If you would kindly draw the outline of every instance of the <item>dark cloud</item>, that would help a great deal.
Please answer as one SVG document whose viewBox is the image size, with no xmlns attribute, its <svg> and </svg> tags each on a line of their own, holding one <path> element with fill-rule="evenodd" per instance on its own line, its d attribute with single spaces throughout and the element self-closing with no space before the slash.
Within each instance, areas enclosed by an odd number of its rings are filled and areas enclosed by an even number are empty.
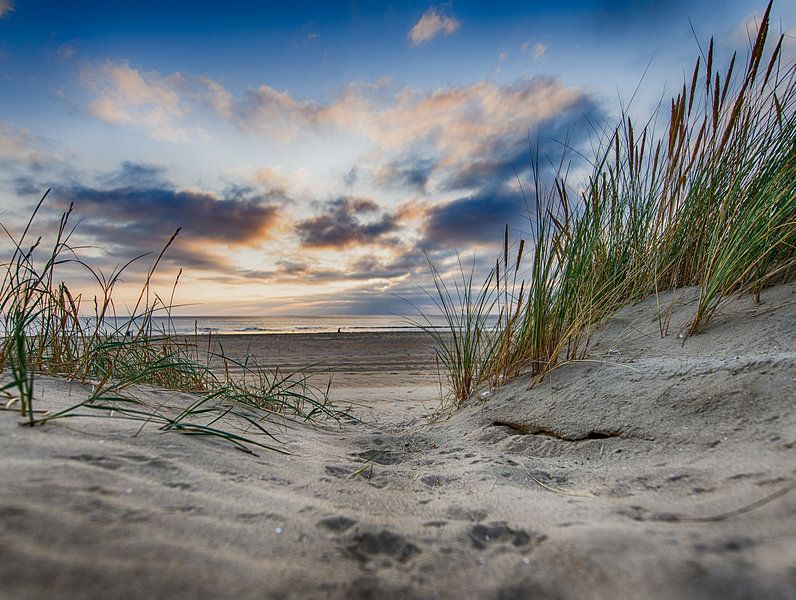
<svg viewBox="0 0 796 600">
<path fill-rule="evenodd" d="M 472 193 L 484 189 L 496 189 L 515 183 L 518 174 L 524 181 L 528 180 L 532 161 L 538 160 L 544 176 L 552 175 L 553 164 L 558 164 L 563 155 L 576 162 L 580 160 L 572 149 L 586 150 L 593 124 L 606 122 L 604 111 L 593 98 L 581 95 L 576 100 L 529 128 L 519 119 L 516 128 L 509 129 L 499 135 L 491 135 L 476 139 L 473 150 L 454 161 L 444 154 L 429 157 L 427 148 L 418 147 L 414 151 L 387 162 L 375 171 L 374 180 L 380 186 L 405 190 L 409 193 L 422 193 L 449 191 L 464 191 Z M 543 82 L 529 81 L 509 88 L 522 98 L 533 93 Z M 526 101 L 532 102 L 530 95 Z"/>
<path fill-rule="evenodd" d="M 19 199 L 9 207 L 12 220 L 24 224 L 31 208 L 19 201 L 29 197 L 32 203 L 51 187 L 48 204 L 56 210 L 44 210 L 37 220 L 45 239 L 58 229 L 58 219 L 47 218 L 73 202 L 75 206 L 71 224 L 78 226 L 71 243 L 77 246 L 91 246 L 101 251 L 92 264 L 104 269 L 146 253 L 158 253 L 179 226 L 183 229 L 164 259 L 170 265 L 205 271 L 235 271 L 224 253 L 228 247 L 254 246 L 269 238 L 281 219 L 283 208 L 290 201 L 279 189 L 261 193 L 251 187 L 231 185 L 220 194 L 191 190 L 181 190 L 168 181 L 166 169 L 157 165 L 125 161 L 117 170 L 99 175 L 91 182 L 84 174 L 64 169 L 40 176 L 35 172 L 20 174 L 11 173 L 5 180 Z M 132 265 L 131 271 L 142 270 L 149 263 L 145 260 Z"/>
<path fill-rule="evenodd" d="M 485 153 L 486 158 L 479 158 L 459 169 L 446 178 L 442 188 L 449 190 L 476 189 L 483 186 L 493 186 L 502 184 L 508 179 L 525 172 L 531 163 L 531 155 L 527 140 L 521 150 L 522 143 L 516 144 L 508 149 L 495 145 L 491 153 Z"/>
<path fill-rule="evenodd" d="M 227 276 L 229 281 L 236 280 L 258 281 L 264 283 L 296 283 L 311 284 L 326 283 L 346 279 L 346 274 L 342 271 L 318 268 L 303 262 L 291 260 L 281 260 L 275 262 L 275 268 L 270 270 L 255 270 L 249 269 L 237 271 Z"/>
<path fill-rule="evenodd" d="M 213 194 L 193 191 L 179 191 L 166 187 L 129 187 L 102 189 L 81 185 L 75 185 L 64 190 L 54 190 L 62 197 L 78 205 L 80 213 L 94 223 L 92 233 L 111 243 L 139 247 L 149 241 L 166 238 L 179 226 L 183 227 L 183 235 L 191 240 L 206 241 L 235 245 L 252 244 L 266 237 L 278 218 L 280 207 L 267 197 L 254 195 L 241 199 L 217 197 Z"/>
<path fill-rule="evenodd" d="M 165 255 L 165 260 L 175 267 L 181 268 L 191 272 L 196 270 L 207 271 L 228 271 L 234 268 L 224 256 L 216 254 L 207 248 L 186 243 L 186 238 L 178 238 Z M 146 249 L 153 255 L 159 252 L 166 240 L 161 239 L 158 246 L 152 246 Z"/>
<path fill-rule="evenodd" d="M 14 191 L 17 196 L 40 195 L 47 189 L 47 185 L 38 182 L 29 176 L 18 176 L 18 177 L 13 178 L 12 184 L 13 182 Z"/>
<path fill-rule="evenodd" d="M 232 267 L 223 253 L 223 247 L 253 246 L 270 237 L 279 220 L 285 199 L 277 193 L 259 194 L 249 188 L 232 186 L 220 194 L 198 191 L 180 190 L 165 180 L 165 170 L 155 165 L 125 162 L 118 171 L 99 177 L 95 186 L 74 181 L 69 185 L 52 185 L 52 199 L 75 203 L 75 214 L 81 219 L 76 243 L 93 245 L 109 253 L 101 262 L 110 265 L 147 252 L 158 253 L 179 226 L 182 231 L 164 258 L 170 265 L 205 271 L 230 271 Z M 29 181 L 19 180 L 17 187 L 22 192 L 34 187 Z"/>
<path fill-rule="evenodd" d="M 165 168 L 155 165 L 128 161 L 124 161 L 119 170 L 101 177 L 101 181 L 106 187 L 115 188 L 131 187 L 142 188 L 160 187 L 165 185 Z"/>
<path fill-rule="evenodd" d="M 418 248 L 407 246 L 395 248 L 394 258 L 385 260 L 372 257 L 364 257 L 350 261 L 342 269 L 323 269 L 300 260 L 288 259 L 276 261 L 273 269 L 230 271 L 223 276 L 225 283 L 244 280 L 254 280 L 264 283 L 286 283 L 321 284 L 345 281 L 358 281 L 374 279 L 388 280 L 414 275 L 421 269 L 424 273 L 428 270 L 428 261 L 424 252 Z"/>
<path fill-rule="evenodd" d="M 418 192 L 425 193 L 427 184 L 435 166 L 435 162 L 429 159 L 415 158 L 408 158 L 391 162 L 384 166 L 379 172 L 377 176 L 378 182 L 382 185 L 390 187 L 404 188 Z"/>
<path fill-rule="evenodd" d="M 483 145 L 470 161 L 447 175 L 441 183 L 442 189 L 451 190 L 493 188 L 504 185 L 529 172 L 531 163 L 538 158 L 540 166 L 546 170 L 551 169 L 551 164 L 557 164 L 562 156 L 566 155 L 577 160 L 577 155 L 573 155 L 570 148 L 582 148 L 589 137 L 590 129 L 589 124 L 604 120 L 602 112 L 593 100 L 584 97 L 572 107 L 544 121 L 533 130 L 527 130 Z"/>
<path fill-rule="evenodd" d="M 416 271 L 418 267 L 428 265 L 425 256 L 418 248 L 402 248 L 397 257 L 387 261 L 383 261 L 373 257 L 364 257 L 354 261 L 348 265 L 347 271 L 354 275 L 354 278 L 363 279 L 391 279 L 410 275 Z"/>
<path fill-rule="evenodd" d="M 356 244 L 363 245 L 386 242 L 388 235 L 397 231 L 398 224 L 394 216 L 386 212 L 376 216 L 379 210 L 378 205 L 372 200 L 366 198 L 342 197 L 326 203 L 323 213 L 301 221 L 296 224 L 296 230 L 303 245 L 308 247 L 329 248 L 342 248 Z"/>
<path fill-rule="evenodd" d="M 450 248 L 458 246 L 469 246 L 480 243 L 499 243 L 506 224 L 513 228 L 522 223 L 528 223 L 528 208 L 521 193 L 503 189 L 491 191 L 485 190 L 475 195 L 463 198 L 432 208 L 429 212 L 423 227 L 423 239 L 421 243 L 424 247 L 441 248 Z"/>
</svg>

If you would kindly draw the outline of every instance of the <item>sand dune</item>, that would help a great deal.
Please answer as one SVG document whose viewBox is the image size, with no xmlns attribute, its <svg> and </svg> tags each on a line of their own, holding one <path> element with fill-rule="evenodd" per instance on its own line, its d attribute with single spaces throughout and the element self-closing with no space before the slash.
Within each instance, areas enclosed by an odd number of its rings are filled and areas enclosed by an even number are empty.
<svg viewBox="0 0 796 600">
<path fill-rule="evenodd" d="M 16 413 L 0 412 L 0 595 L 11 598 L 122 598 L 185 597 L 294 598 L 793 598 L 796 594 L 796 382 L 796 296 L 791 285 L 769 289 L 758 306 L 746 298 L 733 304 L 702 334 L 683 341 L 676 336 L 689 307 L 674 311 L 670 335 L 660 338 L 656 298 L 624 310 L 599 332 L 589 360 L 563 366 L 531 390 L 523 377 L 447 418 L 429 421 L 425 413 L 436 404 L 433 358 L 421 338 L 398 334 L 327 336 L 228 338 L 229 353 L 252 351 L 265 364 L 326 361 L 335 368 L 337 402 L 353 401 L 362 421 L 301 426 L 286 423 L 281 435 L 291 456 L 265 452 L 250 456 L 211 440 L 194 438 L 118 420 L 90 417 L 60 421 L 34 430 L 19 426 Z M 52 379 L 37 380 L 37 405 L 54 409 L 87 395 L 87 387 Z M 156 402 L 186 403 L 189 396 L 142 387 L 137 393 Z"/>
</svg>

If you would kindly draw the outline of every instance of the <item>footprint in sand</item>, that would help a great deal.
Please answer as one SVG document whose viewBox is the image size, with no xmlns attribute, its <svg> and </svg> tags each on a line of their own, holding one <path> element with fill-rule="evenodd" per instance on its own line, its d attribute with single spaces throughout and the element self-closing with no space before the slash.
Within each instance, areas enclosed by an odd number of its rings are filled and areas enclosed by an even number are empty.
<svg viewBox="0 0 796 600">
<path fill-rule="evenodd" d="M 326 474 L 333 476 L 333 477 L 344 478 L 351 476 L 354 471 L 352 467 L 337 465 L 326 465 L 325 470 Z"/>
<path fill-rule="evenodd" d="M 319 520 L 317 526 L 331 531 L 338 532 L 346 531 L 356 524 L 357 521 L 341 515 L 337 516 L 329 517 Z"/>
<path fill-rule="evenodd" d="M 430 487 L 440 487 L 457 480 L 455 477 L 444 476 L 438 475 L 429 475 L 421 478 L 421 482 Z"/>
<path fill-rule="evenodd" d="M 166 487 L 183 491 L 193 491 L 197 489 L 195 485 L 191 483 L 185 482 L 176 481 L 172 482 L 165 482 L 161 484 Z"/>
<path fill-rule="evenodd" d="M 487 518 L 488 514 L 485 510 L 479 509 L 467 509 L 457 506 L 451 506 L 447 512 L 447 516 L 454 520 L 463 521 L 480 522 Z"/>
<path fill-rule="evenodd" d="M 366 563 L 377 556 L 383 556 L 394 559 L 401 563 L 405 563 L 413 557 L 421 552 L 420 548 L 406 540 L 404 536 L 385 529 L 378 532 L 361 532 L 353 535 L 346 549 L 352 556 L 361 562 Z"/>
<path fill-rule="evenodd" d="M 473 545 L 476 549 L 483 550 L 494 544 L 505 544 L 509 543 L 513 546 L 518 548 L 525 547 L 532 543 L 538 544 L 545 540 L 547 536 L 543 534 L 533 534 L 533 537 L 524 530 L 510 528 L 506 523 L 502 522 L 493 522 L 486 524 L 477 524 L 472 527 L 468 535 Z"/>
<path fill-rule="evenodd" d="M 369 463 L 375 463 L 381 465 L 394 465 L 403 462 L 403 457 L 399 454 L 389 449 L 378 449 L 372 448 L 362 452 L 350 454 L 350 456 L 357 460 Z"/>
</svg>

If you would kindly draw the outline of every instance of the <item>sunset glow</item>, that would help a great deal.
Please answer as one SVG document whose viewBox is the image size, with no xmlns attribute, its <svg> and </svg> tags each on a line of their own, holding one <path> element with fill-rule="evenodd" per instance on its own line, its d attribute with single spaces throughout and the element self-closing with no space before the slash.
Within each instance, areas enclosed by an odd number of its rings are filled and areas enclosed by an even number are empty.
<svg viewBox="0 0 796 600">
<path fill-rule="evenodd" d="M 262 4 L 197 2 L 180 9 L 175 3 L 45 2 L 0 0 L 0 206 L 5 227 L 20 228 L 45 189 L 52 188 L 45 230 L 72 201 L 80 223 L 74 242 L 106 270 L 148 251 L 156 254 L 178 226 L 183 230 L 165 258 L 157 283 L 168 291 L 179 269 L 184 269 L 175 298 L 181 314 L 381 314 L 407 312 L 430 278 L 426 255 L 443 270 L 456 264 L 456 253 L 491 265 L 507 223 L 516 239 L 528 233 L 528 211 L 535 207 L 530 181 L 531 155 L 538 152 L 541 164 L 557 163 L 569 148 L 573 171 L 602 128 L 615 126 L 620 98 L 634 115 L 650 116 L 660 99 L 681 86 L 694 57 L 712 33 L 721 56 L 748 49 L 746 32 L 763 6 L 757 1 L 659 2 L 643 0 L 580 2 L 371 2 Z M 783 2 L 774 8 L 773 29 L 787 33 L 782 51 L 791 58 L 796 51 L 796 5 Z M 138 275 L 150 264 L 146 258 L 129 276 L 130 298 Z M 87 274 L 76 273 L 76 286 L 90 290 Z M 633 95 L 643 77 L 643 92 Z"/>
</svg>

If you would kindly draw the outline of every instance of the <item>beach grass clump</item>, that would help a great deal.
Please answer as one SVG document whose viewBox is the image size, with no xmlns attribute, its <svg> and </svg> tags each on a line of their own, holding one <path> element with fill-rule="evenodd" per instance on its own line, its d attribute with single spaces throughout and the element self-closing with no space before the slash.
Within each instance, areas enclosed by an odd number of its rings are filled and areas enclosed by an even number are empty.
<svg viewBox="0 0 796 600">
<path fill-rule="evenodd" d="M 666 128 L 659 132 L 660 113 L 639 127 L 623 112 L 620 124 L 599 139 L 587 181 L 574 192 L 561 168 L 548 186 L 542 180 L 537 157 L 532 161 L 534 210 L 527 255 L 521 240 L 515 261 L 511 262 L 507 229 L 503 255 L 479 293 L 495 301 L 481 303 L 498 314 L 497 326 L 469 334 L 484 346 L 470 355 L 480 356 L 483 363 L 471 369 L 475 375 L 465 386 L 451 387 L 453 401 L 460 404 L 480 386 L 497 385 L 526 371 L 539 379 L 562 362 L 584 358 L 594 329 L 624 306 L 661 291 L 697 285 L 701 291 L 689 324 L 679 334 L 684 338 L 701 332 L 728 299 L 751 292 L 757 300 L 767 284 L 791 278 L 796 271 L 796 80 L 794 64 L 783 64 L 782 45 L 784 36 L 769 40 L 769 3 L 742 69 L 735 53 L 723 71 L 715 69 L 713 40 L 696 62 L 691 76 L 671 102 Z M 661 319 L 661 334 L 668 334 L 668 323 Z M 452 347 L 442 346 L 437 353 L 447 355 Z M 457 313 L 455 307 L 444 311 L 445 316 Z M 457 364 L 458 356 L 442 362 Z M 452 330 L 460 324 L 448 318 Z"/>
<path fill-rule="evenodd" d="M 431 336 L 435 347 L 438 371 L 446 386 L 456 397 L 466 397 L 478 382 L 484 378 L 484 370 L 491 362 L 496 347 L 489 332 L 489 320 L 496 301 L 493 288 L 493 281 L 496 274 L 493 270 L 479 288 L 475 284 L 475 264 L 467 271 L 459 258 L 458 263 L 458 276 L 454 275 L 449 285 L 434 265 L 429 261 L 435 288 L 432 292 L 426 291 L 426 295 L 443 317 L 446 325 L 440 328 L 435 326 L 420 310 L 421 320 L 412 322 Z"/>
<path fill-rule="evenodd" d="M 328 390 L 310 383 L 305 373 L 263 369 L 249 358 L 239 361 L 214 350 L 209 337 L 206 346 L 200 346 L 199 337 L 176 336 L 170 322 L 174 288 L 166 301 L 152 289 L 153 277 L 164 255 L 179 233 L 178 228 L 147 270 L 136 303 L 127 315 L 118 315 L 113 294 L 123 275 L 142 255 L 107 274 L 85 262 L 71 242 L 75 229 L 69 226 L 73 205 L 62 215 L 51 247 L 45 253 L 41 236 L 31 241 L 31 230 L 49 191 L 38 203 L 21 235 L 15 236 L 1 224 L 13 248 L 9 259 L 3 263 L 0 284 L 0 368 L 10 374 L 1 389 L 13 403 L 18 402 L 27 424 L 34 425 L 68 417 L 105 415 L 157 424 L 164 431 L 210 436 L 230 442 L 241 450 L 253 446 L 277 451 L 280 447 L 270 429 L 278 415 L 280 422 L 339 416 L 328 401 Z M 91 393 L 71 407 L 54 412 L 34 411 L 33 385 L 35 375 L 57 376 L 91 385 Z M 190 393 L 196 398 L 185 407 L 153 405 L 138 398 L 133 387 L 144 385 Z M 83 270 L 97 285 L 99 292 L 87 302 L 60 280 L 61 270 L 67 266 Z M 165 317 L 165 325 L 155 326 L 155 317 Z M 237 366 L 235 376 L 230 375 L 229 364 Z M 223 369 L 212 368 L 216 364 L 226 365 Z"/>
</svg>

